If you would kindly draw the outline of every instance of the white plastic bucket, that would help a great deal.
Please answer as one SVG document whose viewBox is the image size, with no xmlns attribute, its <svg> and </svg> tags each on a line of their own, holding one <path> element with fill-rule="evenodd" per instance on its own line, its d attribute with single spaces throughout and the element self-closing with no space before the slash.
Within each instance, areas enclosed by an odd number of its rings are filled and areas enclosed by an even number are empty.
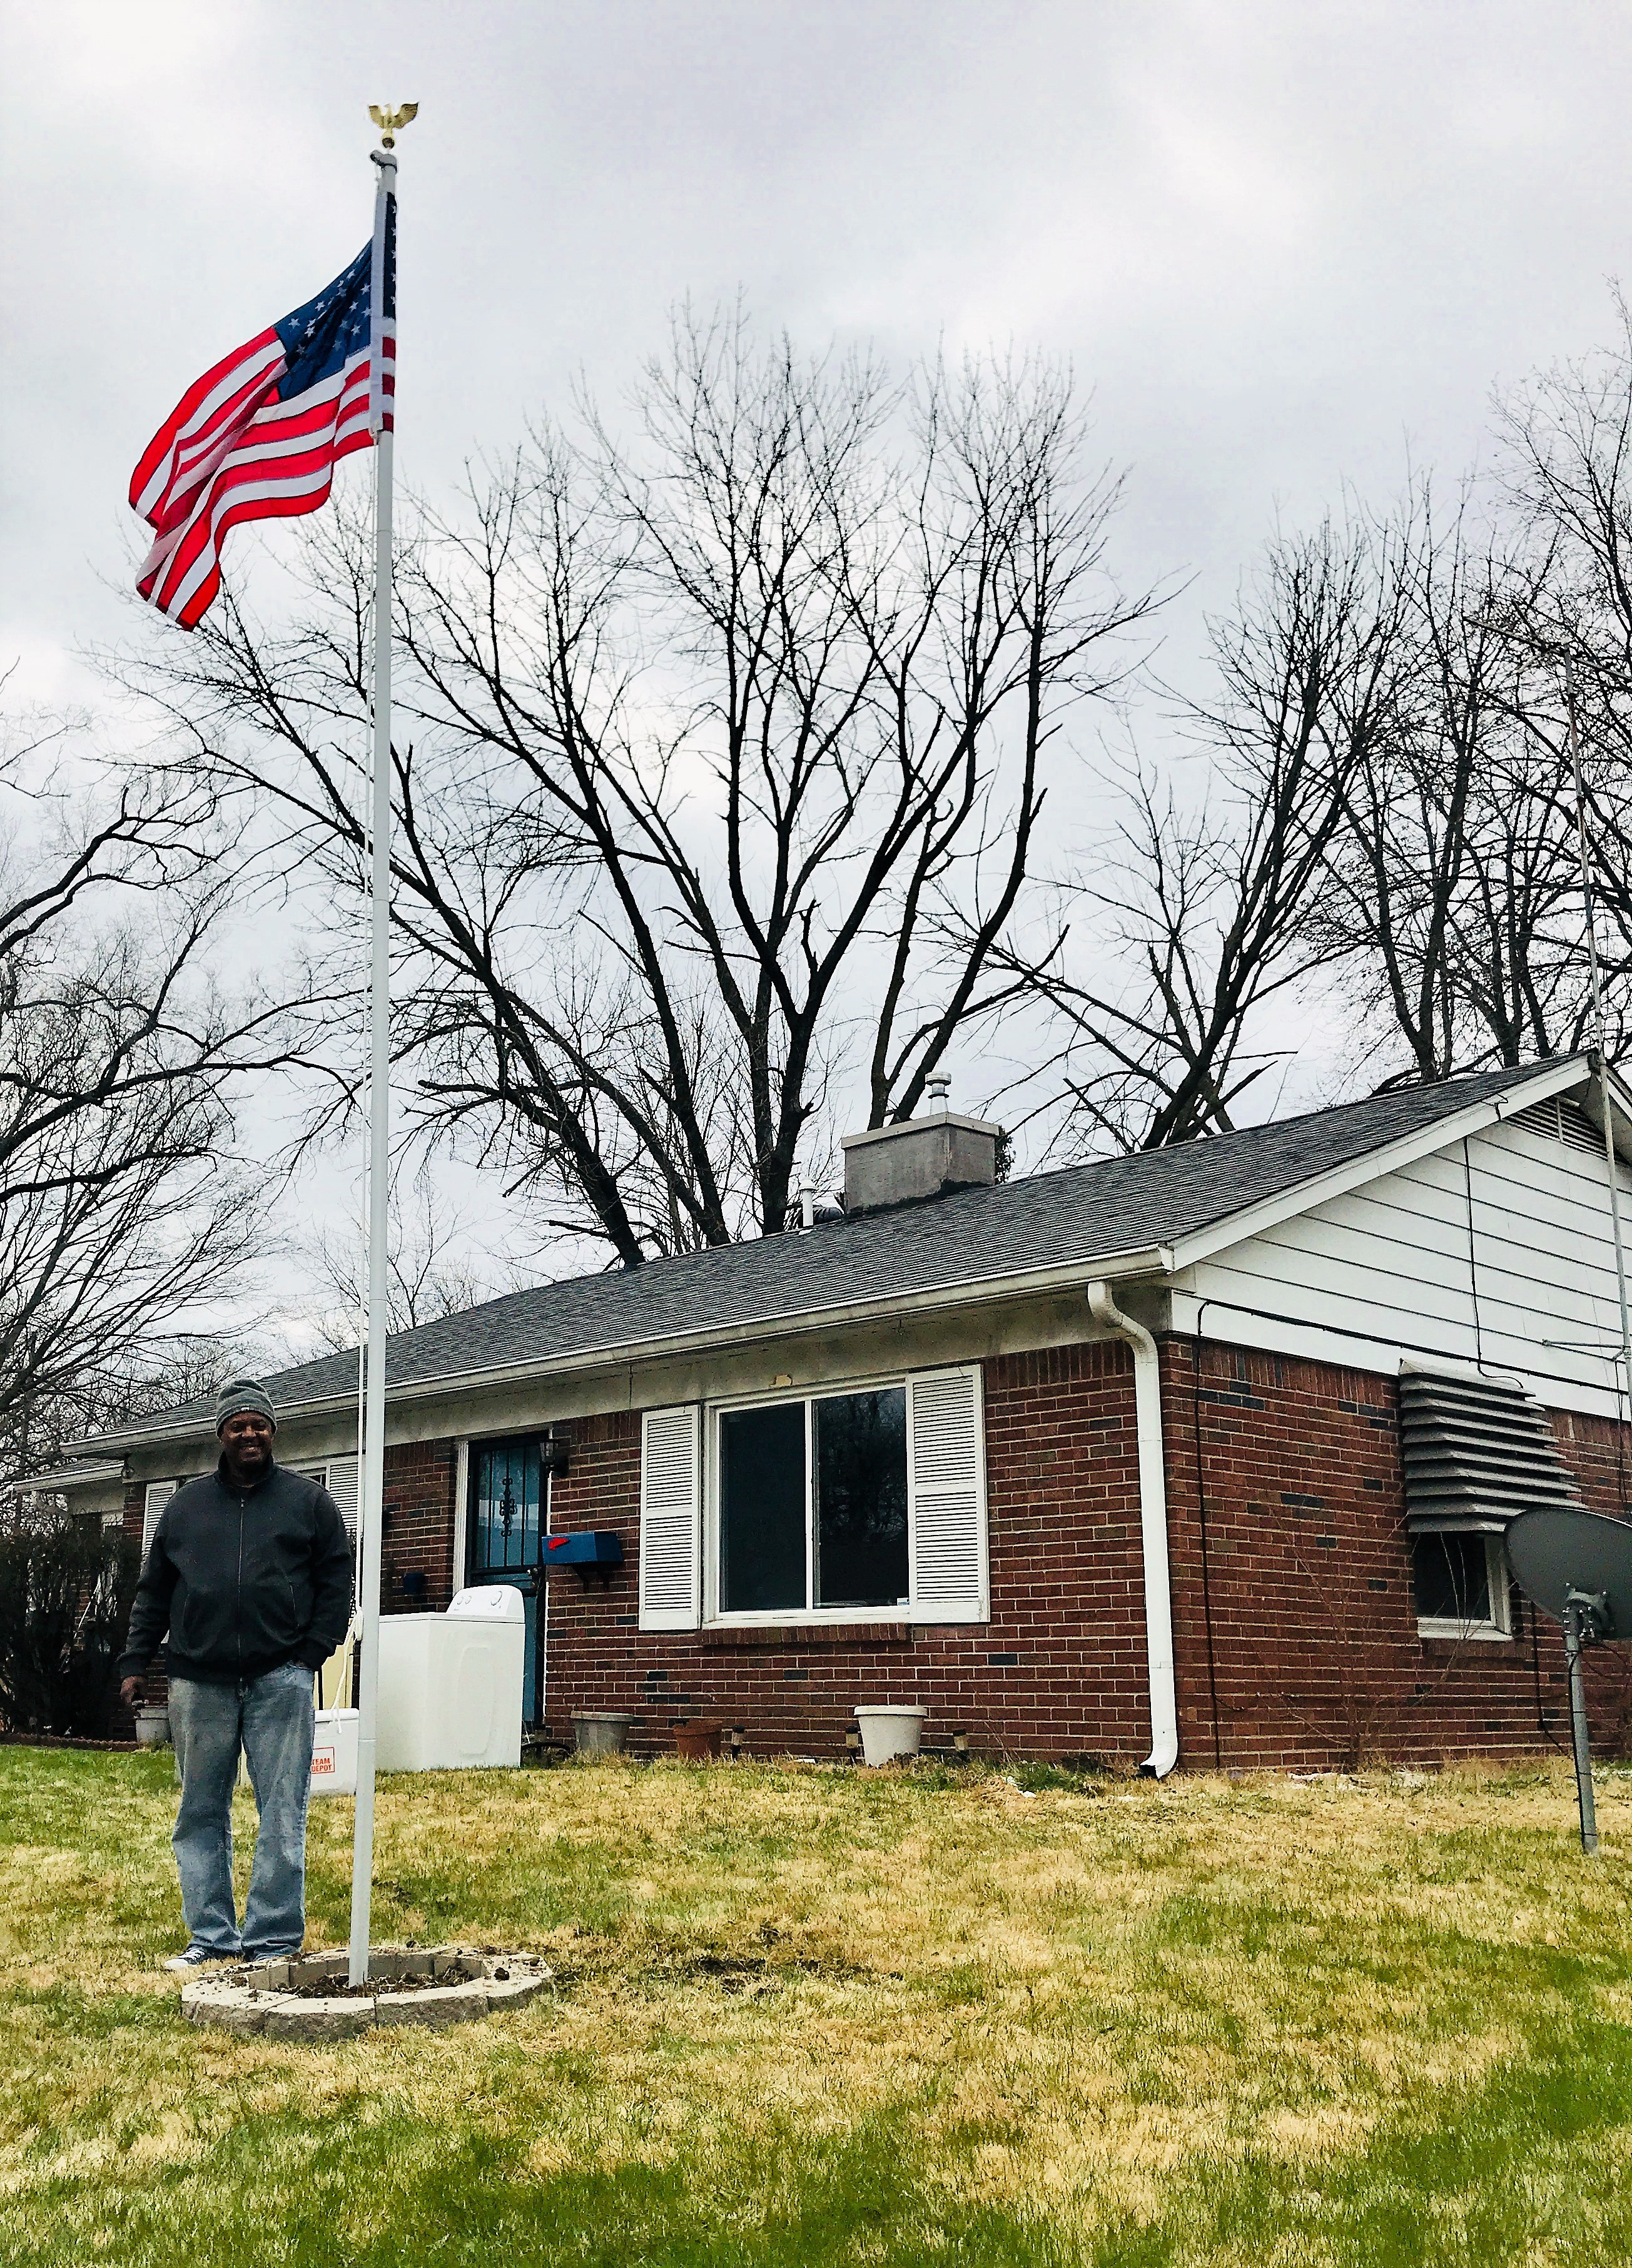
<svg viewBox="0 0 1632 2268">
<path fill-rule="evenodd" d="M 572 1715 L 575 1751 L 581 1755 L 597 1756 L 624 1753 L 630 1728 L 634 1721 L 632 1714 L 613 1712 L 584 1712 Z"/>
<path fill-rule="evenodd" d="M 359 1712 L 354 1709 L 321 1710 L 315 1712 L 311 1781 L 311 1795 L 354 1795 L 357 1788 Z"/>
<path fill-rule="evenodd" d="M 902 1758 L 918 1755 L 922 1726 L 927 1712 L 916 1707 L 858 1706 L 854 1712 L 860 1731 L 864 1762 L 872 1768 Z"/>
</svg>

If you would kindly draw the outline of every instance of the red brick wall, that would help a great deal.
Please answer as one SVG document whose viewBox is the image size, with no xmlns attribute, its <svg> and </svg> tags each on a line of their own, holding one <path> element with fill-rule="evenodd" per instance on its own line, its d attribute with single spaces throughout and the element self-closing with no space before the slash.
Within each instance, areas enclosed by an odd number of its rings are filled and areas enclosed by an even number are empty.
<svg viewBox="0 0 1632 2268">
<path fill-rule="evenodd" d="M 464 1578 L 453 1568 L 454 1517 L 458 1451 L 453 1441 L 444 1440 L 388 1447 L 384 1478 L 384 1521 L 381 1542 L 381 1611 L 443 1611 Z M 412 1573 L 423 1578 L 424 1590 L 406 1591 L 403 1578 Z"/>
<path fill-rule="evenodd" d="M 142 1484 L 129 1484 L 125 1491 L 122 1524 L 124 1535 L 139 1548 L 142 1537 L 145 1490 Z M 109 1735 L 117 1740 L 135 1739 L 135 1712 L 127 1709 L 122 1701 L 115 1702 Z M 158 1663 L 144 1679 L 144 1699 L 159 1705 L 167 1700 L 167 1681 Z"/>
<path fill-rule="evenodd" d="M 1515 1599 L 1515 1642 L 1427 1639 L 1417 1635 L 1404 1514 L 1395 1381 L 1311 1362 L 1203 1344 L 1198 1377 L 1193 1343 L 1174 1339 L 1162 1350 L 1182 1758 L 1189 1764 L 1339 1766 L 1360 1757 L 1429 1763 L 1450 1755 L 1528 1753 L 1569 1737 L 1561 1647 L 1555 1624 L 1533 1629 L 1527 1604 Z M 1595 1509 L 1616 1510 L 1617 1428 L 1607 1421 L 1559 1418 L 1560 1441 Z M 1591 1659 L 1596 1736 L 1616 1750 L 1627 1743 L 1626 1663 L 1621 1648 Z"/>
<path fill-rule="evenodd" d="M 1562 1453 L 1573 1469 L 1589 1509 L 1608 1516 L 1632 1517 L 1632 1470 L 1628 1467 L 1627 1429 L 1611 1420 L 1565 1412 L 1553 1412 L 1553 1423 Z"/>
<path fill-rule="evenodd" d="M 581 1422 L 573 1427 L 571 1470 L 556 1486 L 551 1521 L 557 1528 L 617 1529 L 626 1560 L 606 1591 L 564 1573 L 552 1579 L 546 1729 L 565 1741 L 574 1711 L 617 1708 L 636 1713 L 631 1746 L 668 1749 L 676 1723 L 700 1717 L 742 1727 L 750 1749 L 842 1756 L 856 1705 L 892 1700 L 927 1707 L 926 1742 L 945 1746 L 960 1731 L 984 1754 L 1099 1756 L 1135 1761 L 1148 1749 L 1132 1364 L 1125 1347 L 1094 1345 L 990 1362 L 985 1371 L 992 1619 L 986 1625 L 861 1625 L 642 1634 L 637 1622 L 639 1420 L 632 1415 Z"/>
<path fill-rule="evenodd" d="M 985 1366 L 992 1619 L 986 1625 L 867 1625 L 641 1633 L 637 1611 L 639 1418 L 625 1413 L 572 1424 L 571 1471 L 555 1483 L 552 1525 L 620 1533 L 626 1558 L 606 1588 L 562 1570 L 550 1584 L 546 1731 L 565 1743 L 578 1710 L 629 1710 L 639 1751 L 669 1749 L 676 1724 L 701 1717 L 742 1727 L 752 1749 L 841 1756 L 857 1703 L 895 1701 L 925 1706 L 929 1746 L 966 1732 L 978 1753 L 1139 1761 L 1149 1748 L 1133 1368 L 1126 1346 L 1102 1344 L 993 1360 Z M 1552 1624 L 1510 1645 L 1421 1639 L 1411 1595 L 1393 1381 L 1324 1365 L 1203 1344 L 1198 1379 L 1192 1342 L 1171 1339 L 1162 1349 L 1182 1764 L 1203 1767 L 1337 1766 L 1357 1756 L 1429 1762 L 1463 1753 L 1532 1753 L 1553 1737 L 1568 1743 L 1561 1650 Z M 388 1611 L 445 1607 L 451 1594 L 456 1450 L 446 1441 L 389 1451 L 381 1595 Z M 1595 1509 L 1619 1510 L 1625 1477 L 1618 1429 L 1607 1421 L 1560 1416 L 1560 1441 Z M 1606 1749 L 1625 1750 L 1632 1716 L 1625 1648 L 1593 1658 L 1595 1734 Z M 140 1535 L 141 1490 L 127 1497 L 126 1526 Z M 423 1594 L 402 1591 L 410 1569 L 425 1576 Z"/>
</svg>

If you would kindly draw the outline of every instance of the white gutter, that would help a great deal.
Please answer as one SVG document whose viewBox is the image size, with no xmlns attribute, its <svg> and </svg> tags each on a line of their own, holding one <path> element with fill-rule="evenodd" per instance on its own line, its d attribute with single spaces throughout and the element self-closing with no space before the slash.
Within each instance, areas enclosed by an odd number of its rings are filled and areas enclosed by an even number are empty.
<svg viewBox="0 0 1632 2268">
<path fill-rule="evenodd" d="M 1124 1338 L 1132 1347 L 1134 1370 L 1141 1517 L 1152 1750 L 1140 1771 L 1158 1779 L 1167 1777 L 1178 1762 L 1178 1742 L 1159 1361 L 1156 1342 L 1145 1328 L 1116 1307 L 1111 1284 L 1102 1280 L 1087 1285 L 1087 1304 L 1096 1322 Z"/>
</svg>

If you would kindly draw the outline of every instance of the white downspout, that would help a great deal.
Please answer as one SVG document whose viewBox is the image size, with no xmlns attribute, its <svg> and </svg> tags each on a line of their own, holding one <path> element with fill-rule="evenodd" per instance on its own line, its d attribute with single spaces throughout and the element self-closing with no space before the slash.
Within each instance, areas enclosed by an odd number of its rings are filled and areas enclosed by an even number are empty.
<svg viewBox="0 0 1632 2268">
<path fill-rule="evenodd" d="M 1148 1684 L 1153 1749 L 1141 1769 L 1145 1775 L 1165 1778 L 1178 1762 L 1178 1745 L 1159 1360 L 1156 1340 L 1145 1328 L 1117 1307 L 1109 1282 L 1097 1280 L 1087 1286 L 1087 1303 L 1094 1320 L 1127 1341 L 1134 1356 Z"/>
</svg>

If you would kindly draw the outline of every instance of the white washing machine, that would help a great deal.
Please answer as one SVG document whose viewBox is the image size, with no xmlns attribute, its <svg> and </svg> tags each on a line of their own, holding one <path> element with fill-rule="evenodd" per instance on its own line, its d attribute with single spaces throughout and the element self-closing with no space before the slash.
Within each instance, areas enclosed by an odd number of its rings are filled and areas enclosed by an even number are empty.
<svg viewBox="0 0 1632 2268">
<path fill-rule="evenodd" d="M 376 1768 L 388 1772 L 520 1765 L 526 1631 L 524 1600 L 513 1586 L 498 1585 L 461 1590 L 445 1614 L 388 1615 L 380 1619 Z"/>
</svg>

